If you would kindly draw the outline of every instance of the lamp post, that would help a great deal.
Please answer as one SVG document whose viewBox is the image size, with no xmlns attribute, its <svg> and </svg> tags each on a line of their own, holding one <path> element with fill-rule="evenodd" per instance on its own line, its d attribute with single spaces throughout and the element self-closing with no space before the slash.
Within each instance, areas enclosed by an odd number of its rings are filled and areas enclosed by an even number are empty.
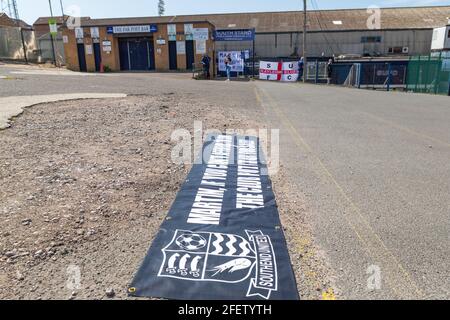
<svg viewBox="0 0 450 320">
<path fill-rule="evenodd" d="M 55 67 L 57 66 L 56 55 L 54 42 L 54 38 L 52 33 L 50 30 L 50 34 L 51 44 L 52 48 L 53 60 Z M 49 6 L 52 19 L 54 18 L 53 13 L 52 5 L 51 0 L 49 0 Z"/>
<path fill-rule="evenodd" d="M 307 20 L 307 0 L 303 0 L 303 4 L 304 8 L 303 13 L 303 54 L 302 52 L 304 64 L 303 66 L 304 70 L 303 75 L 303 81 L 305 84 L 308 69 L 307 68 Z"/>
</svg>

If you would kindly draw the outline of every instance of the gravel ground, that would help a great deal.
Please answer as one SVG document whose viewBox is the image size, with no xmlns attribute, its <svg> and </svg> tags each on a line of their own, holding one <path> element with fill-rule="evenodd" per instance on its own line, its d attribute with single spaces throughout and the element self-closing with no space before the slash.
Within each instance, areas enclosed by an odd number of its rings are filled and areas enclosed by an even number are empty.
<svg viewBox="0 0 450 320">
<path fill-rule="evenodd" d="M 257 128 L 263 126 L 232 110 L 202 102 L 190 95 L 166 94 L 155 96 L 138 96 L 116 99 L 74 101 L 33 106 L 13 122 L 12 128 L 0 132 L 0 289 L 0 299 L 88 299 L 127 298 L 126 289 L 136 272 L 190 168 L 173 164 L 170 160 L 171 148 L 170 133 L 179 127 L 192 130 L 194 121 L 201 120 L 206 128 L 222 129 L 235 128 Z M 301 295 L 307 299 L 320 299 L 325 291 L 332 297 L 337 293 L 332 284 L 332 277 L 326 262 L 313 242 L 302 201 L 292 190 L 282 170 L 274 180 L 277 196 Z M 81 278 L 80 288 L 73 288 L 70 283 L 79 270 Z"/>
</svg>

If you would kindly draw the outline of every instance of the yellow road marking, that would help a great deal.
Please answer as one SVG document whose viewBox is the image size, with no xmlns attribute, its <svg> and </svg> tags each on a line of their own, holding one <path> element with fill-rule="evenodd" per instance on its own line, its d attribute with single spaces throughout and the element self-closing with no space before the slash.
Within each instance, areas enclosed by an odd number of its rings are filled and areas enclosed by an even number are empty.
<svg viewBox="0 0 450 320">
<path fill-rule="evenodd" d="M 326 301 L 332 301 L 337 300 L 333 290 L 331 287 L 330 289 L 329 289 L 325 292 L 322 293 L 322 299 Z"/>
<path fill-rule="evenodd" d="M 261 92 L 268 98 L 273 109 L 277 114 L 279 118 L 289 130 L 294 141 L 298 147 L 303 148 L 312 155 L 315 161 L 321 168 L 325 174 L 325 177 L 329 179 L 335 186 L 339 192 L 357 215 L 353 215 L 354 222 L 350 221 L 348 215 L 344 215 L 344 218 L 355 233 L 369 257 L 375 262 L 379 261 L 383 263 L 382 269 L 384 277 L 395 294 L 400 297 L 408 297 L 415 298 L 422 297 L 423 293 L 406 270 L 404 268 L 370 225 L 359 208 L 350 198 L 321 160 L 294 127 L 292 123 L 280 109 L 277 103 L 264 89 L 260 88 Z M 258 99 L 264 105 L 261 98 Z M 258 92 L 256 86 L 254 91 Z M 415 295 L 411 295 L 414 291 Z"/>
</svg>

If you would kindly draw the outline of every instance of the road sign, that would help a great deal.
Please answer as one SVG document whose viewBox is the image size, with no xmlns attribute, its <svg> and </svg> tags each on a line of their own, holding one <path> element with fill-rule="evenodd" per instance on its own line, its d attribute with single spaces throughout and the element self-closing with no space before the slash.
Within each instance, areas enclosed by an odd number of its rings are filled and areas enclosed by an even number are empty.
<svg viewBox="0 0 450 320">
<path fill-rule="evenodd" d="M 51 35 L 56 36 L 58 32 L 57 20 L 53 18 L 52 18 L 48 20 L 49 24 L 50 32 Z"/>
</svg>

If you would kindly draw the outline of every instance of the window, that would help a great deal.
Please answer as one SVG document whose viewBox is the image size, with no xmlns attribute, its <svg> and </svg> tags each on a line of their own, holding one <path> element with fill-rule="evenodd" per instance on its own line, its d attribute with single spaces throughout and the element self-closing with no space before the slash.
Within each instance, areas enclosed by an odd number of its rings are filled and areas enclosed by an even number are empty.
<svg viewBox="0 0 450 320">
<path fill-rule="evenodd" d="M 388 53 L 391 54 L 400 54 L 404 53 L 404 47 L 391 47 L 388 49 Z"/>
<path fill-rule="evenodd" d="M 448 38 L 450 38 L 450 28 L 448 31 Z"/>
<path fill-rule="evenodd" d="M 382 39 L 382 37 L 380 36 L 365 36 L 367 37 L 362 37 L 361 40 L 362 43 L 380 43 Z"/>
</svg>

